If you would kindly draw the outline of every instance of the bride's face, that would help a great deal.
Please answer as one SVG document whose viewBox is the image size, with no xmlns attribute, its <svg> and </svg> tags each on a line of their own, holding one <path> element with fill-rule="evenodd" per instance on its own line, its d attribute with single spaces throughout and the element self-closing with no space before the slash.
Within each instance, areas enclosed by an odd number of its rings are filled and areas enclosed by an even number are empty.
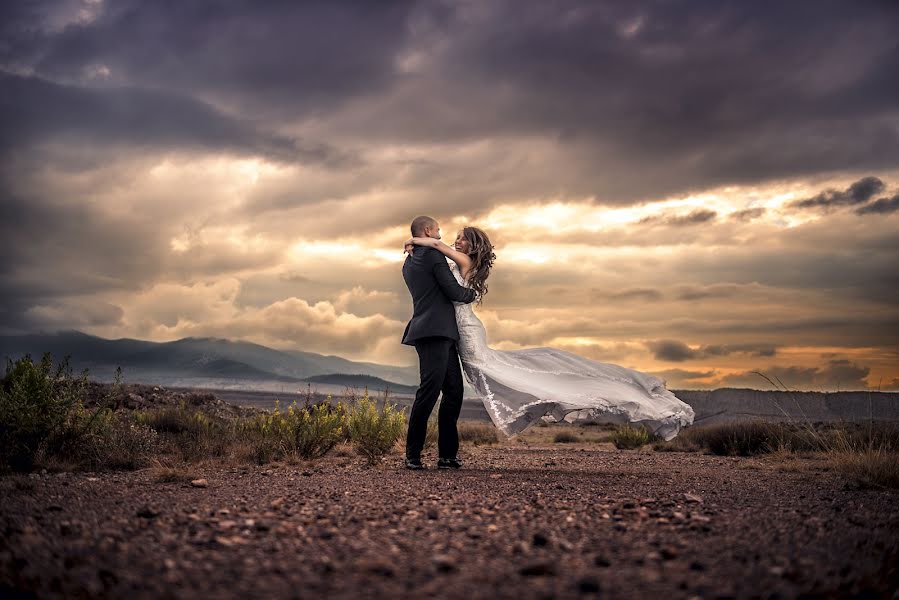
<svg viewBox="0 0 899 600">
<path fill-rule="evenodd" d="M 471 245 L 464 235 L 461 230 L 457 235 L 454 245 L 454 249 L 467 255 L 470 254 L 471 249 Z"/>
</svg>

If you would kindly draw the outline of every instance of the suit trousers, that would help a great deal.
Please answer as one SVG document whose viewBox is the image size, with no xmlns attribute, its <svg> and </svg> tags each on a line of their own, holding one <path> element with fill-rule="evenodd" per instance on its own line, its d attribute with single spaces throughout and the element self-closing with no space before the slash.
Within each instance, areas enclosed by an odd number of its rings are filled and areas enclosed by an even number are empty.
<svg viewBox="0 0 899 600">
<path fill-rule="evenodd" d="M 414 344 L 419 357 L 421 383 L 417 391 L 409 418 L 406 447 L 406 457 L 410 459 L 419 459 L 425 441 L 428 420 L 438 399 L 439 393 L 443 394 L 438 414 L 438 450 L 440 458 L 456 458 L 459 445 L 457 422 L 461 411 L 464 388 L 456 341 L 448 338 L 436 337 L 420 339 Z"/>
</svg>

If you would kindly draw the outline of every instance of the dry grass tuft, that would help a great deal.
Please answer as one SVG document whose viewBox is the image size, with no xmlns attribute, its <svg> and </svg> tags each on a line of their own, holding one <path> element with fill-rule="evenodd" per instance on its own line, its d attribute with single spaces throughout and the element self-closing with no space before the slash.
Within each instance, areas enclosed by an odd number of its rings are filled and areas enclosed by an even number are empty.
<svg viewBox="0 0 899 600">
<path fill-rule="evenodd" d="M 483 445 L 499 444 L 499 439 L 496 428 L 490 423 L 486 423 L 470 421 L 461 421 L 457 423 L 460 441 L 466 443 L 470 443 L 476 446 Z"/>
<path fill-rule="evenodd" d="M 836 431 L 832 436 L 827 455 L 832 466 L 859 485 L 873 487 L 899 488 L 899 426 L 893 428 L 886 426 L 875 427 L 869 426 L 867 433 L 861 435 L 857 432 Z"/>
<path fill-rule="evenodd" d="M 570 432 L 564 431 L 556 434 L 553 439 L 553 443 L 576 443 L 580 441 L 578 437 L 574 434 Z"/>
</svg>

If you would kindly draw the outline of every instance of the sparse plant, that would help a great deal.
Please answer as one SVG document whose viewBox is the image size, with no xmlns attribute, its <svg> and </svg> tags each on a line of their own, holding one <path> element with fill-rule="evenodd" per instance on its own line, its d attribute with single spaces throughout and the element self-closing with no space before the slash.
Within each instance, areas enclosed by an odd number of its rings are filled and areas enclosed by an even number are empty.
<svg viewBox="0 0 899 600">
<path fill-rule="evenodd" d="M 387 454 L 404 432 L 406 422 L 404 413 L 397 410 L 396 406 L 385 401 L 379 410 L 376 402 L 370 399 L 367 394 L 362 398 L 357 400 L 349 412 L 347 418 L 347 426 L 349 437 L 357 452 L 366 458 L 369 464 L 375 464 L 383 455 Z"/>
<path fill-rule="evenodd" d="M 579 437 L 572 433 L 567 431 L 563 431 L 556 434 L 553 439 L 553 443 L 575 443 L 579 441 Z"/>
<path fill-rule="evenodd" d="M 658 439 L 645 428 L 641 426 L 634 426 L 630 424 L 625 424 L 616 428 L 611 438 L 617 449 L 632 449 L 639 448 Z"/>
<path fill-rule="evenodd" d="M 496 428 L 490 423 L 486 423 L 467 421 L 461 421 L 457 424 L 460 441 L 473 444 L 474 446 L 495 444 L 499 442 Z"/>
<path fill-rule="evenodd" d="M 29 354 L 14 362 L 9 359 L 5 375 L 0 384 L 0 449 L 4 463 L 14 470 L 25 471 L 30 470 L 39 452 L 47 440 L 63 428 L 72 410 L 81 403 L 87 388 L 87 370 L 77 377 L 73 376 L 67 357 L 59 364 L 54 373 L 51 355 L 46 352 L 39 363 L 35 363 Z"/>
<path fill-rule="evenodd" d="M 331 405 L 330 396 L 326 402 L 300 406 L 294 403 L 283 413 L 278 405 L 273 411 L 259 415 L 248 424 L 249 428 L 261 435 L 262 439 L 257 445 L 257 461 L 262 462 L 288 454 L 295 454 L 304 459 L 313 459 L 322 457 L 344 438 L 346 412 L 343 404 Z"/>
</svg>

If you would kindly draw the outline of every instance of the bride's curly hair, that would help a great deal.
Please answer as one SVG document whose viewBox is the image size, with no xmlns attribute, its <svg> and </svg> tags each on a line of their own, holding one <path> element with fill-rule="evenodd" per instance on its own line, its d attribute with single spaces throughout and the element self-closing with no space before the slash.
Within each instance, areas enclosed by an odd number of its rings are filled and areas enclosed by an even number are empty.
<svg viewBox="0 0 899 600">
<path fill-rule="evenodd" d="M 467 281 L 470 288 L 476 291 L 478 305 L 482 302 L 483 297 L 488 291 L 487 279 L 496 258 L 493 246 L 484 230 L 474 227 L 464 227 L 461 232 L 463 237 L 467 240 L 470 246 L 468 254 L 472 261 L 472 265 L 468 272 Z"/>
</svg>

